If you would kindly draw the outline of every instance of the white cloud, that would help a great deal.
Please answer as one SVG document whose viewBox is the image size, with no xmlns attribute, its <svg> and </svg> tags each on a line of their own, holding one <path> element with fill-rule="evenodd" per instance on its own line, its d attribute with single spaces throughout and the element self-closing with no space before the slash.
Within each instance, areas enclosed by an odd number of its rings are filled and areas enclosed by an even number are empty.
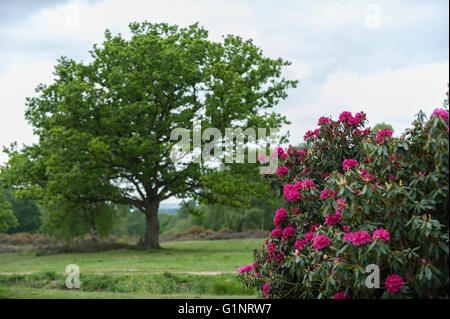
<svg viewBox="0 0 450 319">
<path fill-rule="evenodd" d="M 332 74 L 320 87 L 320 92 L 314 101 L 293 107 L 284 112 L 292 122 L 291 131 L 292 143 L 302 142 L 304 133 L 310 129 L 315 128 L 318 118 L 323 115 L 330 115 L 336 119 L 341 112 L 345 110 L 354 112 L 365 111 L 371 126 L 383 121 L 392 125 L 397 133 L 402 132 L 413 120 L 415 114 L 422 110 L 429 115 L 437 107 L 441 107 L 449 80 L 449 62 L 442 62 L 392 71 L 387 70 L 371 74 L 364 74 L 340 72 Z"/>
</svg>

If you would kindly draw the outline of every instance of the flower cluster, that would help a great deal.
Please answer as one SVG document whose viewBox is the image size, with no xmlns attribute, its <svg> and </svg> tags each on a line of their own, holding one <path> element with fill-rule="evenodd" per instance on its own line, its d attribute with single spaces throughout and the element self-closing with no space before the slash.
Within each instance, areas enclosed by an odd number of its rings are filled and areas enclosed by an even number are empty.
<svg viewBox="0 0 450 319">
<path fill-rule="evenodd" d="M 345 171 L 353 167 L 357 167 L 358 165 L 358 161 L 354 159 L 345 159 L 342 164 L 343 170 Z"/>
<path fill-rule="evenodd" d="M 393 133 L 389 128 L 384 128 L 384 129 L 377 131 L 376 136 L 376 143 L 381 144 L 382 144 L 385 142 L 385 138 L 387 137 L 391 137 Z"/>
<path fill-rule="evenodd" d="M 401 290 L 403 288 L 404 284 L 403 278 L 396 274 L 392 274 L 387 277 L 385 282 L 385 286 L 387 290 L 390 294 L 394 294 Z"/>
</svg>

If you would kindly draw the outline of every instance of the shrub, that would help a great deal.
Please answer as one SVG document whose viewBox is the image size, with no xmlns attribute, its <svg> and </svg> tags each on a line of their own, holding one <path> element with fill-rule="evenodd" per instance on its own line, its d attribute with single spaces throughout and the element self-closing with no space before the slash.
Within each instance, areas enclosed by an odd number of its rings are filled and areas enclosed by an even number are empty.
<svg viewBox="0 0 450 319">
<path fill-rule="evenodd" d="M 435 110 L 428 121 L 421 111 L 409 130 L 399 137 L 394 137 L 388 128 L 375 132 L 365 129 L 366 117 L 362 111 L 354 116 L 349 112 L 343 112 L 336 121 L 326 117 L 319 118 L 319 129 L 305 133 L 306 149 L 297 149 L 291 146 L 285 151 L 281 148 L 276 149 L 273 156 L 279 156 L 280 165 L 288 168 L 287 173 L 265 176 L 273 190 L 285 199 L 285 205 L 276 212 L 274 220 L 275 229 L 255 255 L 254 264 L 239 268 L 239 276 L 248 287 L 257 287 L 261 296 L 268 298 L 333 298 L 337 299 L 360 298 L 448 298 L 449 279 L 448 256 L 449 219 L 448 214 L 449 157 L 448 110 Z M 369 288 L 366 284 L 372 271 L 366 272 L 366 267 L 372 264 L 379 269 L 380 289 Z"/>
</svg>

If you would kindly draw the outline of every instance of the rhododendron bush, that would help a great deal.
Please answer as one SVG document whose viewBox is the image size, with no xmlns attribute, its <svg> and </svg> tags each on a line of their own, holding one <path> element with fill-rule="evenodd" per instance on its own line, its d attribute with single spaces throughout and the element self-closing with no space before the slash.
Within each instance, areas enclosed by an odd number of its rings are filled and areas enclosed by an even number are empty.
<svg viewBox="0 0 450 319">
<path fill-rule="evenodd" d="M 248 287 L 256 287 L 264 298 L 332 298 L 339 299 L 362 298 L 448 298 L 449 276 L 448 264 L 449 212 L 449 146 L 448 109 L 436 109 L 428 119 L 421 111 L 410 128 L 397 138 L 388 127 L 375 133 L 366 128 L 367 119 L 363 111 L 354 115 L 344 111 L 337 120 L 326 117 L 319 118 L 318 128 L 305 134 L 306 145 L 302 150 L 291 146 L 285 150 L 280 147 L 276 149 L 273 156 L 278 156 L 279 166 L 277 173 L 265 177 L 273 190 L 285 199 L 285 205 L 274 212 L 274 228 L 262 247 L 256 251 L 254 263 L 240 268 L 239 276 Z"/>
</svg>

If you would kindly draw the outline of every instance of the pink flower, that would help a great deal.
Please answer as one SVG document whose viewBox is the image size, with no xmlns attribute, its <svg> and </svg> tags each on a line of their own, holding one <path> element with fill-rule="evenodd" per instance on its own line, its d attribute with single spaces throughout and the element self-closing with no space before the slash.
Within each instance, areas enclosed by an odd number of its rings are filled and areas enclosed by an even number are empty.
<svg viewBox="0 0 450 319">
<path fill-rule="evenodd" d="M 239 273 L 246 273 L 252 270 L 253 269 L 252 265 L 246 265 L 242 267 L 239 267 L 238 272 Z"/>
<path fill-rule="evenodd" d="M 267 283 L 266 282 L 263 286 L 264 299 L 265 298 L 267 299 L 269 296 L 270 285 Z"/>
<path fill-rule="evenodd" d="M 292 213 L 296 215 L 300 214 L 300 209 L 298 207 L 294 207 L 290 210 L 292 210 Z"/>
<path fill-rule="evenodd" d="M 439 116 L 440 117 L 448 124 L 449 124 L 449 113 L 444 109 L 435 109 L 431 115 L 431 118 L 435 116 Z"/>
<path fill-rule="evenodd" d="M 301 181 L 297 181 L 294 185 L 295 187 L 298 191 L 303 189 L 305 188 L 305 184 Z"/>
<path fill-rule="evenodd" d="M 328 188 L 324 189 L 321 193 L 320 198 L 323 199 L 327 199 L 329 197 L 334 197 L 335 195 L 335 194 L 331 189 Z"/>
<path fill-rule="evenodd" d="M 305 141 L 310 138 L 317 136 L 317 134 L 318 134 L 320 130 L 319 129 L 315 129 L 317 130 L 311 131 L 309 130 L 305 133 L 304 138 Z"/>
<path fill-rule="evenodd" d="M 342 210 L 346 205 L 347 203 L 345 199 L 343 201 L 342 198 L 339 198 L 337 201 L 337 210 L 342 211 Z"/>
<path fill-rule="evenodd" d="M 272 230 L 271 235 L 272 238 L 278 238 L 282 236 L 282 234 L 279 228 L 276 228 Z"/>
<path fill-rule="evenodd" d="M 280 227 L 282 221 L 286 220 L 288 218 L 288 214 L 286 210 L 287 209 L 281 208 L 277 210 L 274 219 L 274 223 L 277 228 Z"/>
<path fill-rule="evenodd" d="M 280 177 L 288 173 L 289 171 L 289 169 L 285 166 L 281 166 L 283 167 L 279 167 L 277 170 L 278 176 Z"/>
<path fill-rule="evenodd" d="M 278 146 L 279 147 L 275 147 L 273 154 L 275 156 L 281 155 L 284 154 L 284 151 L 282 147 Z"/>
<path fill-rule="evenodd" d="M 307 153 L 307 150 L 305 149 L 299 149 L 298 152 L 299 156 L 300 154 L 300 158 L 302 161 L 305 157 Z"/>
<path fill-rule="evenodd" d="M 375 178 L 375 176 L 374 175 L 369 173 L 367 169 L 361 168 L 361 176 L 366 182 L 370 182 L 374 180 Z"/>
<path fill-rule="evenodd" d="M 388 179 L 390 182 L 394 182 L 396 178 L 394 175 L 390 175 L 388 178 Z"/>
<path fill-rule="evenodd" d="M 353 119 L 352 113 L 347 111 L 342 112 L 339 116 L 339 122 L 343 122 L 347 121 L 351 119 Z"/>
<path fill-rule="evenodd" d="M 384 128 L 384 129 L 377 131 L 376 136 L 376 143 L 380 144 L 384 142 L 385 141 L 385 137 L 391 137 L 393 133 L 389 128 Z"/>
<path fill-rule="evenodd" d="M 344 233 L 343 240 L 346 241 L 353 241 L 354 234 L 353 232 L 349 232 L 345 234 Z"/>
<path fill-rule="evenodd" d="M 375 230 L 372 236 L 372 240 L 374 241 L 378 238 L 381 238 L 384 242 L 390 241 L 390 235 L 388 231 L 383 228 L 378 228 L 380 229 Z"/>
<path fill-rule="evenodd" d="M 359 246 L 367 243 L 371 241 L 370 235 L 365 231 L 358 231 L 360 232 L 353 233 L 352 240 L 351 240 L 354 246 Z M 345 235 L 344 236 L 345 238 Z"/>
<path fill-rule="evenodd" d="M 344 171 L 350 169 L 350 168 L 358 166 L 358 162 L 356 160 L 352 159 L 345 159 L 343 162 L 343 169 Z"/>
<path fill-rule="evenodd" d="M 298 201 L 296 200 L 300 199 L 301 195 L 298 191 L 298 188 L 294 185 L 290 184 L 286 184 L 288 185 L 285 185 L 283 190 L 284 192 L 285 200 L 293 202 Z"/>
<path fill-rule="evenodd" d="M 318 123 L 319 127 L 320 126 L 323 124 L 325 124 L 330 123 L 330 122 L 329 118 L 325 117 L 320 117 Z"/>
<path fill-rule="evenodd" d="M 418 174 L 419 175 L 423 177 L 427 174 L 426 173 L 419 171 Z"/>
<path fill-rule="evenodd" d="M 273 242 L 271 242 L 267 247 L 269 254 L 270 255 L 274 255 L 277 250 L 277 247 L 275 243 Z"/>
<path fill-rule="evenodd" d="M 303 250 L 307 243 L 306 240 L 297 240 L 295 243 L 295 248 L 299 251 Z"/>
<path fill-rule="evenodd" d="M 315 185 L 313 181 L 309 179 L 308 179 L 304 181 L 303 180 L 303 184 L 306 188 L 310 189 L 315 187 Z"/>
<path fill-rule="evenodd" d="M 350 295 L 349 294 L 345 294 L 345 292 L 343 291 L 339 292 L 338 292 L 334 295 L 333 299 L 350 299 Z"/>
<path fill-rule="evenodd" d="M 348 232 L 349 230 L 349 226 L 343 225 L 342 226 L 345 232 Z"/>
<path fill-rule="evenodd" d="M 390 294 L 394 294 L 403 288 L 404 284 L 403 278 L 399 276 L 396 274 L 390 274 L 386 279 L 385 284 L 386 288 Z"/>
<path fill-rule="evenodd" d="M 286 240 L 287 239 L 293 235 L 294 233 L 295 235 L 295 228 L 291 225 L 290 225 L 285 228 L 284 228 L 283 232 L 283 236 Z"/>
<path fill-rule="evenodd" d="M 319 250 L 329 246 L 330 245 L 330 241 L 328 237 L 324 235 L 317 235 L 316 237 L 315 235 L 313 246 L 316 250 Z"/>
<path fill-rule="evenodd" d="M 318 228 L 319 230 L 319 226 L 316 222 L 315 224 L 310 225 L 310 232 L 313 232 L 317 230 Z"/>
<path fill-rule="evenodd" d="M 305 234 L 305 240 L 307 243 L 311 243 L 315 236 L 315 233 L 313 232 L 309 232 Z"/>
<path fill-rule="evenodd" d="M 336 224 L 340 221 L 342 217 L 339 211 L 340 210 L 336 210 L 335 214 L 332 216 L 327 215 L 325 218 L 326 219 L 326 223 L 330 226 L 332 226 Z"/>
</svg>

